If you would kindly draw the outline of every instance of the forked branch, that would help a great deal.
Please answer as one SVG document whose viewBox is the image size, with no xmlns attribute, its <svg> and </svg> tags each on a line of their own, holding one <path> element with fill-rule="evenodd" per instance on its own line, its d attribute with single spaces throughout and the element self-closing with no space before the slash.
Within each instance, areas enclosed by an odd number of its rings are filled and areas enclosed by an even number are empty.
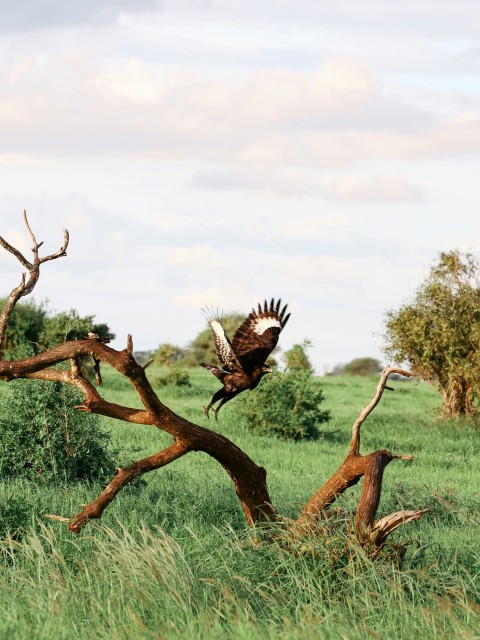
<svg viewBox="0 0 480 640">
<path fill-rule="evenodd" d="M 20 263 L 28 270 L 29 274 L 28 281 L 24 272 L 22 275 L 21 282 L 9 295 L 0 315 L 0 359 L 3 359 L 6 345 L 6 334 L 9 321 L 12 313 L 17 303 L 21 297 L 27 295 L 32 292 L 38 280 L 40 272 L 40 265 L 45 262 L 61 257 L 66 256 L 66 252 L 69 242 L 69 233 L 65 228 L 64 233 L 64 241 L 62 246 L 56 253 L 40 258 L 38 252 L 43 242 L 38 243 L 30 227 L 26 212 L 25 210 L 23 216 L 24 222 L 33 244 L 32 250 L 33 254 L 33 262 L 28 261 L 20 251 L 11 245 L 0 235 L 0 245 L 10 253 L 15 256 Z"/>
<path fill-rule="evenodd" d="M 386 466 L 394 459 L 410 459 L 414 456 L 404 455 L 395 455 L 385 450 L 376 451 L 366 455 L 360 455 L 360 431 L 363 424 L 378 404 L 387 386 L 388 377 L 393 374 L 412 377 L 411 373 L 405 370 L 388 366 L 382 373 L 375 393 L 369 405 L 363 408 L 353 426 L 350 449 L 342 464 L 337 470 L 312 497 L 305 507 L 298 521 L 301 526 L 317 521 L 325 510 L 347 489 L 356 484 L 363 478 L 362 490 L 355 518 L 355 529 L 358 540 L 363 544 L 379 549 L 384 545 L 386 537 L 395 529 L 405 523 L 420 517 L 428 510 L 423 510 L 393 514 L 373 523 L 379 505 L 383 475 Z"/>
<path fill-rule="evenodd" d="M 76 386 L 84 396 L 84 402 L 77 409 L 111 417 L 138 424 L 150 424 L 170 434 L 174 439 L 175 448 L 164 451 L 181 451 L 181 455 L 190 451 L 203 451 L 215 459 L 222 465 L 233 480 L 236 492 L 245 513 L 247 522 L 251 525 L 262 520 L 276 518 L 276 512 L 272 505 L 266 484 L 266 471 L 254 463 L 244 452 L 225 436 L 190 422 L 174 413 L 163 404 L 153 390 L 146 376 L 144 368 L 136 362 L 133 356 L 133 341 L 129 335 L 127 349 L 118 352 L 103 343 L 86 339 L 64 343 L 45 352 L 16 362 L 0 362 L 0 377 L 7 381 L 17 378 L 34 378 L 52 381 L 57 380 Z M 146 410 L 142 411 L 103 400 L 90 382 L 83 377 L 76 363 L 80 356 L 91 356 L 113 367 L 128 379 L 136 391 Z M 119 491 L 101 494 L 90 506 L 88 513 L 90 518 L 98 516 Z M 159 464 L 154 455 L 138 466 L 134 467 L 136 475 L 156 469 L 176 459 L 177 455 Z M 79 531 L 87 520 L 84 509 L 75 519 L 72 530 Z M 54 364 L 70 360 L 71 370 L 51 369 Z M 122 485 L 119 479 L 112 481 L 119 490 L 134 476 L 129 476 Z"/>
<path fill-rule="evenodd" d="M 410 372 L 405 370 L 392 367 L 388 367 L 383 370 L 375 393 L 370 403 L 365 407 L 364 407 L 352 428 L 352 434 L 350 451 L 349 455 L 355 455 L 359 454 L 360 446 L 360 428 L 370 414 L 378 404 L 386 388 L 392 390 L 391 388 L 387 387 L 387 382 L 390 375 L 393 374 L 401 375 L 407 377 L 411 377 L 414 375 Z"/>
<path fill-rule="evenodd" d="M 117 473 L 111 481 L 94 502 L 85 506 L 79 514 L 69 522 L 69 527 L 72 532 L 79 533 L 84 525 L 90 520 L 96 518 L 100 518 L 104 510 L 121 490 L 134 478 L 146 472 L 158 469 L 181 457 L 190 450 L 186 443 L 177 441 L 169 447 L 157 453 L 142 460 L 136 462 L 122 469 L 117 469 Z"/>
<path fill-rule="evenodd" d="M 116 471 L 116 475 L 98 497 L 71 519 L 58 516 L 48 516 L 61 521 L 68 520 L 70 529 L 77 534 L 90 519 L 101 517 L 104 510 L 127 483 L 139 475 L 160 468 L 193 451 L 205 452 L 219 462 L 231 477 L 248 524 L 276 520 L 278 516 L 271 502 L 266 482 L 266 472 L 225 436 L 190 422 L 174 413 L 163 404 L 149 383 L 143 367 L 137 363 L 133 355 L 133 339 L 128 336 L 126 349 L 118 351 L 99 340 L 89 339 L 66 342 L 43 353 L 22 360 L 10 362 L 2 361 L 8 321 L 18 300 L 32 291 L 38 279 L 40 263 L 66 255 L 68 232 L 64 231 L 64 245 L 55 253 L 40 259 L 38 251 L 42 244 L 37 242 L 24 213 L 24 221 L 33 244 L 33 262 L 28 261 L 21 252 L 0 237 L 0 244 L 18 260 L 29 271 L 29 280 L 23 274 L 21 284 L 11 292 L 0 317 L 0 378 L 7 381 L 17 378 L 34 378 L 50 381 L 58 381 L 75 386 L 83 395 L 83 401 L 76 409 L 106 416 L 138 425 L 151 425 L 168 433 L 173 439 L 172 444 L 161 451 Z M 388 377 L 394 373 L 409 377 L 410 372 L 390 367 L 383 371 L 372 401 L 361 412 L 353 426 L 350 449 L 339 469 L 323 484 L 306 505 L 296 524 L 303 527 L 319 519 L 320 515 L 347 489 L 363 478 L 363 485 L 355 520 L 356 535 L 362 544 L 379 549 L 384 545 L 386 537 L 400 525 L 421 517 L 427 510 L 396 512 L 374 522 L 379 503 L 384 469 L 395 458 L 407 458 L 382 450 L 365 455 L 360 455 L 360 430 L 368 415 L 374 410 L 387 386 Z M 143 404 L 142 410 L 109 402 L 102 398 L 93 384 L 83 375 L 79 362 L 84 355 L 92 357 L 98 369 L 100 362 L 110 365 L 128 379 Z M 60 370 L 53 367 L 60 362 L 70 362 L 70 368 Z"/>
</svg>

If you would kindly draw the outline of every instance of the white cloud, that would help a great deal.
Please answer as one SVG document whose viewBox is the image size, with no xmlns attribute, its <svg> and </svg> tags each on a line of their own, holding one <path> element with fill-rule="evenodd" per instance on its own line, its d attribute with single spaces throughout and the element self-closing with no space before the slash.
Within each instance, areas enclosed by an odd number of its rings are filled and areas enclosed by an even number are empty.
<svg viewBox="0 0 480 640">
<path fill-rule="evenodd" d="M 307 128 L 318 126 L 322 118 L 347 113 L 351 114 L 378 97 L 378 88 L 368 66 L 345 57 L 325 61 L 314 73 L 299 72 L 288 69 L 270 69 L 252 74 L 246 81 L 238 83 L 232 92 L 230 100 L 232 108 L 237 108 L 240 116 L 252 122 L 263 122 L 271 127 L 272 123 L 288 123 Z"/>
<path fill-rule="evenodd" d="M 196 173 L 191 182 L 192 187 L 218 191 L 237 190 L 256 191 L 268 196 L 294 196 L 300 194 L 319 192 L 319 188 L 310 172 L 303 169 L 282 168 L 281 170 L 263 165 L 241 165 L 235 166 L 233 165 L 225 169 L 212 170 Z"/>
<path fill-rule="evenodd" d="M 44 0 L 40 3 L 34 0 L 23 0 L 19 2 L 12 0 L 5 0 L 2 4 L 2 19 L 0 25 L 0 31 L 14 32 L 29 31 L 37 29 L 54 28 L 87 24 L 100 25 L 115 21 L 123 11 L 132 12 L 149 10 L 161 7 L 161 3 L 157 0 L 102 0 L 101 4 L 94 0 L 82 0 L 82 2 L 58 2 L 54 0 Z"/>
<path fill-rule="evenodd" d="M 216 308 L 221 306 L 224 302 L 224 295 L 219 287 L 208 287 L 202 290 L 195 287 L 177 295 L 174 300 L 175 304 L 191 309 L 199 309 L 207 306 Z"/>
<path fill-rule="evenodd" d="M 224 287 L 218 286 L 208 286 L 204 288 L 192 287 L 175 296 L 174 303 L 186 308 L 199 310 L 203 308 L 211 308 L 219 311 L 220 314 L 233 312 L 246 313 L 250 311 L 253 305 L 263 300 L 264 294 L 247 289 L 237 282 L 233 284 L 227 282 Z"/>
<path fill-rule="evenodd" d="M 353 259 L 329 256 L 310 256 L 306 257 L 299 257 L 287 260 L 284 265 L 284 269 L 289 276 L 300 281 L 316 281 L 320 282 L 324 285 L 329 284 L 343 285 L 349 287 L 356 285 L 364 280 L 365 274 L 359 264 L 359 259 Z"/>
<path fill-rule="evenodd" d="M 146 67 L 137 59 L 130 59 L 126 64 L 119 72 L 112 73 L 109 79 L 110 83 L 110 89 L 113 95 L 121 96 L 131 100 L 136 103 L 155 103 L 160 99 L 161 84 L 153 72 Z"/>
<path fill-rule="evenodd" d="M 109 235 L 109 243 L 111 247 L 114 261 L 118 263 L 123 262 L 125 258 L 128 254 L 128 240 L 126 234 L 122 230 L 118 229 Z"/>
<path fill-rule="evenodd" d="M 341 213 L 320 213 L 316 216 L 311 215 L 307 216 L 300 214 L 285 221 L 279 226 L 279 232 L 283 237 L 293 239 L 310 239 L 327 240 L 339 242 L 343 242 L 348 241 L 348 233 L 346 229 L 348 222 L 347 217 Z"/>
<path fill-rule="evenodd" d="M 187 221 L 178 217 L 162 214 L 164 213 L 158 213 L 154 214 L 145 214 L 141 217 L 144 218 L 147 223 L 153 227 L 162 231 L 171 231 L 183 229 L 187 226 Z"/>
<path fill-rule="evenodd" d="M 211 269 L 219 267 L 223 264 L 223 260 L 219 253 L 215 252 L 210 245 L 194 245 L 189 247 L 179 247 L 174 249 L 167 253 L 163 260 L 166 265 L 192 269 Z"/>
<path fill-rule="evenodd" d="M 33 259 L 32 248 L 32 243 L 30 238 L 25 231 L 17 227 L 11 227 L 4 232 L 0 232 L 0 234 L 11 246 L 19 251 L 29 261 Z M 25 269 L 13 254 L 9 253 L 2 247 L 0 247 L 0 255 L 2 256 L 3 262 L 18 266 L 19 271 L 24 271 Z"/>
<path fill-rule="evenodd" d="M 34 165 L 37 161 L 35 159 L 27 155 L 19 153 L 0 153 L 0 166 L 5 167 Z"/>
<path fill-rule="evenodd" d="M 28 254 L 30 245 L 21 223 L 21 211 L 26 207 L 45 254 L 61 246 L 63 226 L 72 231 L 68 258 L 46 265 L 34 296 L 51 299 L 53 308 L 77 307 L 82 314 L 96 313 L 122 336 L 134 330 L 139 347 L 150 348 L 163 339 L 184 345 L 202 325 L 201 307 L 206 304 L 243 312 L 264 295 L 273 293 L 299 305 L 281 341 L 314 338 L 316 363 L 345 361 L 375 348 L 370 334 L 380 325 L 383 309 L 402 300 L 419 283 L 420 271 L 442 249 L 460 246 L 479 252 L 480 222 L 477 180 L 480 145 L 480 87 L 478 83 L 478 22 L 480 5 L 467 0 L 392 3 L 386 0 L 297 1 L 265 0 L 259 3 L 210 2 L 203 0 L 122 0 L 53 7 L 54 1 L 5 3 L 0 33 L 0 217 L 4 228 L 18 229 Z M 21 269 L 13 257 L 0 251 L 2 282 L 17 286 Z M 423 187 L 429 193 L 419 207 Z"/>
<path fill-rule="evenodd" d="M 244 159 L 251 163 L 258 155 L 259 163 L 280 158 L 283 166 L 291 164 L 276 148 L 280 144 L 287 150 L 307 136 L 310 141 L 305 158 L 314 158 L 310 148 L 320 132 L 334 128 L 362 131 L 376 126 L 377 116 L 388 126 L 395 128 L 424 122 L 424 115 L 390 97 L 386 101 L 377 82 L 366 64 L 343 57 L 328 60 L 312 73 L 287 69 L 267 69 L 226 80 L 199 71 L 171 69 L 159 72 L 142 61 L 130 59 L 113 72 L 77 49 L 65 55 L 53 56 L 42 62 L 36 57 L 27 55 L 6 59 L 0 68 L 0 138 L 6 153 L 41 152 L 45 155 L 91 153 L 95 152 L 188 159 Z M 254 151 L 273 147 L 269 157 Z M 339 135 L 329 132 L 334 144 L 338 143 Z M 294 153 L 293 164 L 298 164 Z"/>
<path fill-rule="evenodd" d="M 476 154 L 480 154 L 480 118 L 470 119 L 466 121 L 449 121 L 415 133 L 400 133 L 389 131 L 335 131 L 313 132 L 292 137 L 284 136 L 257 141 L 238 155 L 238 159 L 245 163 L 266 163 L 280 166 L 286 164 L 303 167 L 315 167 L 319 169 L 339 169 L 382 158 L 399 159 L 447 158 L 452 156 Z"/>
<path fill-rule="evenodd" d="M 420 185 L 410 181 L 398 173 L 380 173 L 366 180 L 351 176 L 345 176 L 327 186 L 325 190 L 326 194 L 335 199 L 345 202 L 374 203 L 386 203 L 391 204 L 411 202 L 421 202 L 424 198 L 424 188 Z"/>
</svg>

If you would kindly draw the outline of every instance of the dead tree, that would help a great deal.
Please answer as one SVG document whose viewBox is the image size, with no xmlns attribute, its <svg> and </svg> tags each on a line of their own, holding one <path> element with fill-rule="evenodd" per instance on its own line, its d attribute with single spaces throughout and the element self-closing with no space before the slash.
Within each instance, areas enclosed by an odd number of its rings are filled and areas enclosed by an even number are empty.
<svg viewBox="0 0 480 640">
<path fill-rule="evenodd" d="M 155 454 L 117 470 L 116 474 L 98 497 L 71 518 L 53 517 L 67 522 L 70 530 L 78 534 L 88 521 L 100 517 L 105 509 L 126 484 L 136 477 L 162 467 L 191 452 L 200 451 L 207 453 L 221 464 L 232 480 L 248 525 L 277 521 L 281 519 L 272 503 L 267 487 L 265 469 L 259 466 L 243 451 L 225 436 L 188 421 L 166 407 L 154 391 L 145 374 L 146 367 L 137 363 L 133 355 L 133 338 L 128 336 L 126 348 L 119 352 L 101 341 L 90 338 L 66 342 L 37 355 L 17 361 L 3 361 L 8 321 L 18 300 L 32 291 L 39 277 L 39 267 L 44 262 L 65 256 L 68 245 L 68 232 L 64 230 L 64 242 L 59 251 L 42 259 L 37 252 L 42 244 L 37 242 L 24 212 L 24 221 L 33 244 L 33 262 L 29 261 L 0 236 L 0 244 L 29 271 L 29 280 L 23 275 L 20 285 L 10 293 L 0 317 L 0 378 L 7 382 L 19 378 L 30 378 L 61 382 L 75 386 L 83 395 L 84 401 L 75 409 L 114 418 L 134 424 L 152 425 L 170 434 L 172 442 L 169 446 Z M 412 456 L 395 455 L 384 449 L 364 455 L 360 454 L 360 431 L 363 424 L 380 400 L 392 373 L 411 376 L 410 372 L 390 367 L 383 371 L 374 397 L 353 425 L 350 449 L 337 471 L 319 488 L 306 505 L 293 526 L 305 529 L 318 522 L 340 495 L 363 478 L 363 484 L 354 521 L 354 530 L 360 543 L 375 553 L 384 546 L 387 536 L 399 526 L 421 517 L 427 510 L 401 510 L 375 521 L 385 467 L 394 459 L 406 459 Z M 104 400 L 95 387 L 81 372 L 80 358 L 91 356 L 95 362 L 110 365 L 128 379 L 143 404 L 142 410 L 124 406 Z M 60 370 L 52 367 L 61 362 L 70 362 L 69 368 Z"/>
</svg>

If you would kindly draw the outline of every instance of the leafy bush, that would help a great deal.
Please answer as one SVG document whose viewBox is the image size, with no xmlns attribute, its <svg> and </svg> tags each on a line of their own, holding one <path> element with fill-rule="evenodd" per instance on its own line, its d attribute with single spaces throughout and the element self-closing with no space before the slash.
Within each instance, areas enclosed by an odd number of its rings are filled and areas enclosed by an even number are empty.
<svg viewBox="0 0 480 640">
<path fill-rule="evenodd" d="M 36 380 L 17 380 L 10 383 L 12 392 L 0 402 L 0 473 L 4 476 L 18 476 L 49 481 L 61 478 L 70 481 L 81 479 L 96 479 L 112 473 L 114 466 L 108 448 L 108 435 L 100 428 L 99 416 L 77 411 L 73 407 L 81 403 L 82 397 L 77 390 L 66 384 Z"/>
<path fill-rule="evenodd" d="M 176 367 L 177 368 L 171 368 L 166 374 L 153 377 L 153 384 L 156 386 L 161 388 L 166 386 L 183 387 L 190 387 L 191 385 L 189 373 L 184 369 Z"/>
<path fill-rule="evenodd" d="M 245 393 L 237 400 L 237 411 L 250 429 L 259 433 L 276 435 L 288 439 L 317 439 L 320 435 L 318 427 L 330 419 L 329 412 L 319 407 L 324 400 L 323 392 L 310 371 L 303 368 L 294 368 L 289 371 L 272 373 L 265 376 L 257 389 L 251 393 Z"/>
<path fill-rule="evenodd" d="M 287 371 L 296 368 L 301 368 L 313 373 L 314 368 L 307 354 L 307 350 L 312 346 L 312 342 L 308 339 L 306 339 L 300 344 L 294 344 L 291 349 L 287 350 L 284 355 Z"/>
<path fill-rule="evenodd" d="M 176 345 L 169 343 L 163 343 L 159 345 L 159 346 L 154 356 L 155 363 L 160 365 L 169 366 L 173 366 L 177 365 L 183 358 L 185 354 L 185 350 L 181 348 Z"/>
<path fill-rule="evenodd" d="M 362 358 L 357 358 L 344 365 L 342 373 L 352 375 L 368 376 L 380 373 L 382 369 L 382 365 L 378 359 L 370 357 L 360 357 Z"/>
<path fill-rule="evenodd" d="M 38 343 L 40 333 L 44 325 L 47 314 L 47 310 L 43 304 L 37 304 L 33 301 L 17 304 L 13 311 L 8 324 L 6 335 L 5 355 L 6 359 L 25 356 L 27 348 L 26 343 L 30 345 Z M 4 308 L 7 298 L 3 297 L 0 300 L 0 309 Z"/>
<path fill-rule="evenodd" d="M 115 338 L 115 334 L 111 332 L 107 324 L 103 323 L 94 323 L 94 315 L 81 317 L 75 309 L 70 310 L 57 313 L 46 317 L 42 330 L 39 336 L 39 343 L 45 348 L 50 348 L 65 341 L 70 340 L 82 339 L 87 336 L 88 332 L 96 333 L 99 337 L 111 340 Z"/>
</svg>

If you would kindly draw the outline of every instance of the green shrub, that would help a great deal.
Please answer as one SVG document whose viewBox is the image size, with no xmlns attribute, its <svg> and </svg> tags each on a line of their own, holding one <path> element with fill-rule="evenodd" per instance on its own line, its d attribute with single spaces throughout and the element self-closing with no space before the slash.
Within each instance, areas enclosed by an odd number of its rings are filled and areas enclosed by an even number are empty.
<svg viewBox="0 0 480 640">
<path fill-rule="evenodd" d="M 77 390 L 66 384 L 36 380 L 17 380 L 10 383 L 11 393 L 0 402 L 0 473 L 4 476 L 22 476 L 28 478 L 49 481 L 60 479 L 71 481 L 79 479 L 98 479 L 112 474 L 114 467 L 108 447 L 108 435 L 100 428 L 99 416 L 77 411 L 73 407 L 81 403 L 83 398 Z"/>
<path fill-rule="evenodd" d="M 161 343 L 154 355 L 154 360 L 156 364 L 166 366 L 173 366 L 177 365 L 183 359 L 185 354 L 185 350 L 181 348 L 176 345 L 169 343 Z"/>
<path fill-rule="evenodd" d="M 260 385 L 253 392 L 244 394 L 237 400 L 237 411 L 250 429 L 259 433 L 276 435 L 288 439 L 317 439 L 320 435 L 318 427 L 330 419 L 329 412 L 319 407 L 324 400 L 323 392 L 312 374 L 309 370 L 301 368 L 294 368 L 289 371 L 272 373 L 264 377 Z"/>
<path fill-rule="evenodd" d="M 352 375 L 369 376 L 379 374 L 382 370 L 382 366 L 379 360 L 371 357 L 360 357 L 362 358 L 357 358 L 344 365 L 342 373 Z"/>
<path fill-rule="evenodd" d="M 302 344 L 294 344 L 291 349 L 286 351 L 284 355 L 284 360 L 286 364 L 286 369 L 291 370 L 297 368 L 301 368 L 313 373 L 314 368 L 308 356 L 307 351 L 312 345 L 312 343 L 309 339 L 305 339 Z"/>
<path fill-rule="evenodd" d="M 166 374 L 154 376 L 152 381 L 154 385 L 161 388 L 166 386 L 183 387 L 190 387 L 191 385 L 189 373 L 185 369 L 179 368 L 171 368 Z"/>
</svg>

